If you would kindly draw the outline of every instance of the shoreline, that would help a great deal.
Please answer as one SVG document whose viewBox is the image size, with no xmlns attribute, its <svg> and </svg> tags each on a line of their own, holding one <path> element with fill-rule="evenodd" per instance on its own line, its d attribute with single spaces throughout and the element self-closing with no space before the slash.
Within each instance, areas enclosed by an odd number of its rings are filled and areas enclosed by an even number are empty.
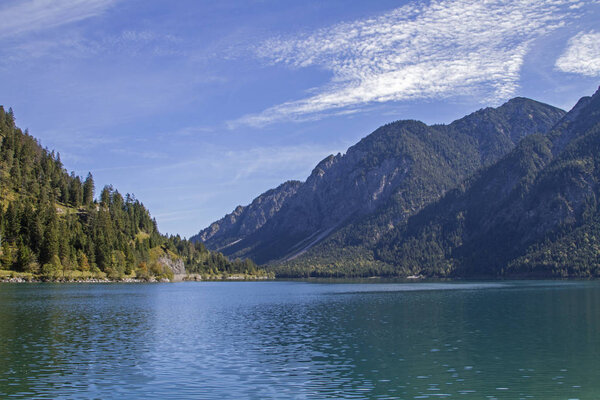
<svg viewBox="0 0 600 400">
<path fill-rule="evenodd" d="M 10 276 L 4 276 L 0 277 L 0 283 L 160 283 L 218 281 L 260 281 L 273 280 L 276 278 L 270 276 L 234 275 L 204 276 L 197 274 L 175 274 L 172 279 L 162 277 L 162 278 L 151 277 L 149 278 L 125 277 L 118 279 L 110 279 L 107 277 L 63 277 L 49 278 L 37 276 L 33 276 L 29 274 L 9 271 Z"/>
<path fill-rule="evenodd" d="M 323 277 L 298 278 L 284 277 L 279 278 L 267 276 L 242 276 L 238 275 L 209 277 L 192 274 L 183 276 L 179 275 L 172 279 L 164 278 L 156 278 L 144 279 L 129 277 L 118 279 L 111 279 L 104 277 L 100 277 L 81 279 L 73 279 L 65 278 L 47 279 L 40 277 L 29 277 L 17 276 L 0 278 L 0 283 L 84 283 L 156 283 L 199 282 L 250 282 L 265 281 L 323 283 L 427 283 L 446 282 L 507 281 L 591 281 L 598 280 L 598 277 L 550 277 L 537 276 L 525 277 L 521 276 L 509 277 L 458 277 L 450 278 L 428 277 L 383 277 L 379 276 L 367 277 L 350 277 L 346 278 L 340 277 L 331 278 Z"/>
</svg>

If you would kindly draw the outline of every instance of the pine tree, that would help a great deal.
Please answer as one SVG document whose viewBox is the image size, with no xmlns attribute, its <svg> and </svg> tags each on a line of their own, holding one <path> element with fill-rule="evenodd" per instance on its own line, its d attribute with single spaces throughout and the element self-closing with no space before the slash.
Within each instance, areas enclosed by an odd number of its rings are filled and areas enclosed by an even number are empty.
<svg viewBox="0 0 600 400">
<path fill-rule="evenodd" d="M 33 256 L 31 250 L 24 244 L 22 240 L 19 240 L 17 251 L 17 255 L 15 263 L 14 269 L 18 271 L 25 271 L 28 269 L 29 265 L 33 260 Z"/>
<path fill-rule="evenodd" d="M 85 205 L 89 205 L 93 203 L 94 197 L 94 192 L 95 190 L 93 177 L 91 173 L 88 173 L 83 185 L 83 204 Z"/>
<path fill-rule="evenodd" d="M 58 257 L 59 247 L 58 229 L 56 221 L 52 221 L 47 227 L 44 233 L 44 237 L 40 254 L 40 263 L 45 264 L 50 262 L 54 256 Z"/>
<path fill-rule="evenodd" d="M 113 189 L 112 185 L 105 185 L 101 192 L 100 199 L 102 206 L 105 207 L 109 207 L 111 203 L 111 200 Z"/>
</svg>

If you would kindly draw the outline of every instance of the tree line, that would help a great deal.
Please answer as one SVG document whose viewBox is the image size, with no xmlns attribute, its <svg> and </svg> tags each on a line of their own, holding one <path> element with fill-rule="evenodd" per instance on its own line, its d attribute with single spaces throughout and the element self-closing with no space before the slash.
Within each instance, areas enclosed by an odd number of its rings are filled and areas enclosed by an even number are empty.
<svg viewBox="0 0 600 400">
<path fill-rule="evenodd" d="M 194 243 L 177 236 L 160 235 L 156 222 L 142 203 L 131 194 L 124 195 L 109 185 L 104 187 L 96 199 L 93 175 L 89 172 L 85 179 L 65 170 L 59 154 L 42 147 L 33 136 L 17 127 L 12 109 L 6 110 L 0 106 L 0 268 L 20 272 L 26 272 L 49 278 L 59 278 L 77 271 L 91 275 L 105 275 L 113 280 L 127 276 L 143 278 L 158 277 L 172 277 L 172 272 L 161 259 L 182 260 L 187 271 L 205 275 L 242 274 L 264 274 L 251 260 L 229 260 L 220 253 L 208 251 L 202 243 Z"/>
</svg>

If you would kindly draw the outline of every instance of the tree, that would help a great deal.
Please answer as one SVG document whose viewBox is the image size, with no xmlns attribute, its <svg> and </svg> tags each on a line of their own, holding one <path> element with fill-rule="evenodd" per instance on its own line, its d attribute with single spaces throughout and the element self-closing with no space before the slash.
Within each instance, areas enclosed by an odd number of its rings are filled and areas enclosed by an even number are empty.
<svg viewBox="0 0 600 400">
<path fill-rule="evenodd" d="M 20 271 L 25 271 L 28 269 L 29 265 L 33 260 L 33 256 L 31 250 L 24 244 L 22 240 L 19 240 L 19 244 L 17 250 L 17 255 L 15 265 L 15 270 Z"/>
<path fill-rule="evenodd" d="M 112 185 L 105 185 L 101 192 L 100 199 L 100 200 L 103 207 L 109 207 L 111 203 L 111 201 L 113 189 Z"/>
<path fill-rule="evenodd" d="M 19 210 L 16 203 L 11 202 L 8 206 L 4 218 L 6 221 L 6 236 L 5 240 L 8 240 L 12 242 L 16 241 L 16 240 L 19 235 L 21 227 L 21 219 Z"/>
<path fill-rule="evenodd" d="M 1 247 L 2 251 L 2 254 L 0 258 L 0 267 L 7 269 L 11 267 L 13 263 L 12 250 L 9 244 L 6 240 L 3 240 L 2 243 Z"/>
<path fill-rule="evenodd" d="M 58 276 L 59 271 L 62 270 L 62 266 L 59 258 L 56 254 L 51 257 L 51 258 L 49 262 L 43 265 L 42 270 L 42 274 L 48 279 L 52 279 Z"/>
<path fill-rule="evenodd" d="M 90 270 L 90 266 L 89 263 L 88 258 L 84 252 L 80 250 L 78 253 L 78 266 L 80 271 L 82 271 L 86 272 Z"/>
<path fill-rule="evenodd" d="M 93 203 L 94 197 L 94 192 L 95 190 L 93 177 L 90 171 L 87 176 L 83 184 L 83 204 L 85 205 L 89 205 Z"/>
<path fill-rule="evenodd" d="M 73 206 L 78 207 L 82 204 L 83 200 L 83 194 L 81 181 L 79 177 L 74 175 L 74 173 L 71 173 L 71 179 L 69 185 L 69 201 Z"/>
<path fill-rule="evenodd" d="M 59 244 L 58 231 L 56 222 L 52 222 L 46 229 L 44 233 L 44 239 L 42 244 L 42 248 L 40 252 L 40 260 L 43 265 L 50 262 L 55 255 L 58 260 Z"/>
</svg>

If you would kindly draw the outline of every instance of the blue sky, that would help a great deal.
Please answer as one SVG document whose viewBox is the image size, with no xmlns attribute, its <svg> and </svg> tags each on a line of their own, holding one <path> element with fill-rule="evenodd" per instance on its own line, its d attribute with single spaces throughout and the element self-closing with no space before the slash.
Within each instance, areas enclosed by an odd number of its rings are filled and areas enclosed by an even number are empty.
<svg viewBox="0 0 600 400">
<path fill-rule="evenodd" d="M 155 215 L 161 231 L 189 236 L 268 189 L 288 179 L 304 180 L 316 163 L 329 154 L 341 152 L 380 125 L 399 119 L 418 119 L 428 123 L 446 123 L 487 105 L 496 106 L 515 96 L 524 96 L 569 109 L 579 97 L 593 93 L 600 83 L 600 1 L 558 0 L 359 1 L 269 0 L 222 1 L 178 0 L 4 0 L 0 5 L 0 104 L 14 108 L 19 127 L 26 128 L 46 146 L 58 150 L 66 167 L 81 175 L 93 172 L 98 192 L 104 184 L 112 184 L 123 193 L 134 193 Z"/>
</svg>

